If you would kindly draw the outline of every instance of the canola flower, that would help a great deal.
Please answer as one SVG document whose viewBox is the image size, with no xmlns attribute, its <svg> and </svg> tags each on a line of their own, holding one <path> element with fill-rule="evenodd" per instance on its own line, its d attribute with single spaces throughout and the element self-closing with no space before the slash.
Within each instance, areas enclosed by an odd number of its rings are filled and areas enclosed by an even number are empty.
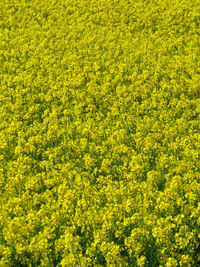
<svg viewBox="0 0 200 267">
<path fill-rule="evenodd" d="M 2 0 L 0 4 L 0 202 L 0 266 L 92 266 L 187 267 L 200 266 L 200 130 L 200 29 L 200 2 L 196 0 L 100 0 L 96 1 L 82 0 Z"/>
</svg>

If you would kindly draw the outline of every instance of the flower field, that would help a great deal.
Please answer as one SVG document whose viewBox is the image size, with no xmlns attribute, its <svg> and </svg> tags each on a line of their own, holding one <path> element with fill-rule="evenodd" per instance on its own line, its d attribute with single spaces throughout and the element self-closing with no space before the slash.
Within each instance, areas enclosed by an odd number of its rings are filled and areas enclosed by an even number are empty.
<svg viewBox="0 0 200 267">
<path fill-rule="evenodd" d="M 133 267 L 200 267 L 200 1 L 194 0 L 27 0 L 1 0 L 0 5 L 0 267 L 52 267 L 56 266 L 71 267 Z"/>
</svg>

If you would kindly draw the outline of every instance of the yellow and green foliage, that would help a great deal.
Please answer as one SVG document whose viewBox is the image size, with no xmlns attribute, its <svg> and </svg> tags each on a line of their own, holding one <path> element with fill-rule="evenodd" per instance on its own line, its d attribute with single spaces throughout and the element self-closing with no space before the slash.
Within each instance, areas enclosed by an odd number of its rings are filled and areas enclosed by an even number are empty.
<svg viewBox="0 0 200 267">
<path fill-rule="evenodd" d="M 70 266 L 88 266 L 189 267 L 200 266 L 200 1 L 194 0 L 0 0 L 0 7 L 0 209 L 0 266 Z"/>
</svg>

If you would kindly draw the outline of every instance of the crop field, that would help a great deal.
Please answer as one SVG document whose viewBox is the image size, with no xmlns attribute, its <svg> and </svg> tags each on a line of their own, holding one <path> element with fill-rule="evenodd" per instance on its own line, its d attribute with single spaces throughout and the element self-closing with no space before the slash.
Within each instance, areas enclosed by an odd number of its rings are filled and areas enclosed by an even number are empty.
<svg viewBox="0 0 200 267">
<path fill-rule="evenodd" d="M 200 0 L 0 0 L 0 267 L 101 267 L 200 267 Z"/>
</svg>

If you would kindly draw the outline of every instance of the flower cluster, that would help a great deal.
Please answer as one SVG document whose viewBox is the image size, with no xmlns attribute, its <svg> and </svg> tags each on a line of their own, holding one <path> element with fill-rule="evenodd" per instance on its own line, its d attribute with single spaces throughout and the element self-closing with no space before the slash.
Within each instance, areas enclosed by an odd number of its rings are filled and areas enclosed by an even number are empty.
<svg viewBox="0 0 200 267">
<path fill-rule="evenodd" d="M 23 0 L 4 0 L 0 5 L 0 200 L 1 207 L 0 218 L 0 266 L 94 266 L 183 267 L 200 265 L 200 70 L 200 32 L 200 2 L 195 0 L 147 0 L 101 0 L 97 1 L 83 0 Z"/>
</svg>

